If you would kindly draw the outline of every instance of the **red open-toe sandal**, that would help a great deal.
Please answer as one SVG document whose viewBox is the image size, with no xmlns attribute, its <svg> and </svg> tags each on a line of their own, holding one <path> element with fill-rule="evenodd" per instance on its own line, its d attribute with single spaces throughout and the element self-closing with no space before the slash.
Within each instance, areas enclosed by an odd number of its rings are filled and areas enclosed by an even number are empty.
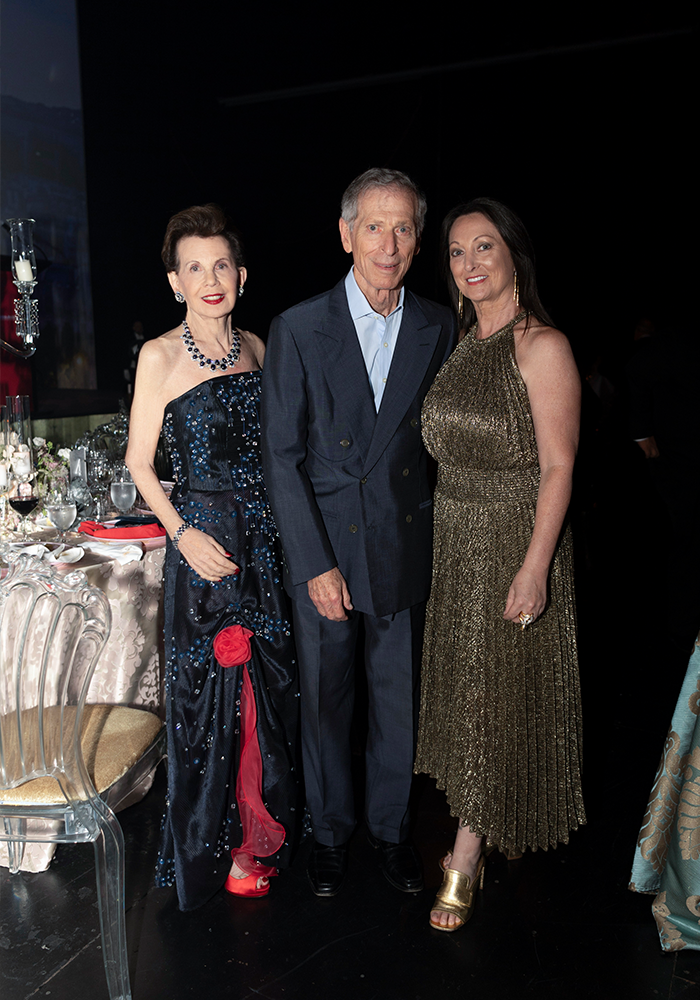
<svg viewBox="0 0 700 1000">
<path fill-rule="evenodd" d="M 240 897 L 260 897 L 269 893 L 270 884 L 268 877 L 252 874 L 240 879 L 235 878 L 230 875 L 226 878 L 225 888 L 227 892 Z M 262 886 L 258 886 L 258 881 L 262 882 Z"/>
</svg>

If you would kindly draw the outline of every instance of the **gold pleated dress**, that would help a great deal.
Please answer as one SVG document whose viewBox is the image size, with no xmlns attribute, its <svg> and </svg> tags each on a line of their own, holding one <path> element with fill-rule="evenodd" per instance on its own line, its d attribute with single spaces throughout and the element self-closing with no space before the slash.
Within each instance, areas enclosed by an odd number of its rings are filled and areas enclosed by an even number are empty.
<svg viewBox="0 0 700 1000">
<path fill-rule="evenodd" d="M 581 721 L 571 539 L 568 527 L 564 530 L 550 569 L 548 604 L 542 616 L 524 630 L 502 617 L 509 588 L 525 557 L 533 530 L 540 472 L 528 393 L 516 363 L 513 332 L 507 327 L 482 341 L 470 330 L 439 373 L 423 404 L 422 422 L 425 445 L 439 464 L 435 503 L 433 579 L 426 620 L 416 772 L 430 773 L 446 793 L 451 813 L 466 820 L 472 831 L 508 852 L 568 842 L 569 832 L 585 822 L 580 777 Z"/>
</svg>

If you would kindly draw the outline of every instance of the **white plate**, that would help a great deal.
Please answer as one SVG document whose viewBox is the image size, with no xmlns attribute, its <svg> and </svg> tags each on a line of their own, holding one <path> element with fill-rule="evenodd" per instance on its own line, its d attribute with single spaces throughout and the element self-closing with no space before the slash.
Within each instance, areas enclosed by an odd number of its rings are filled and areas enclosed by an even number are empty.
<svg viewBox="0 0 700 1000">
<path fill-rule="evenodd" d="M 85 550 L 79 546 L 73 546 L 64 549 L 54 558 L 50 558 L 51 554 L 44 558 L 57 567 L 62 567 L 75 564 L 81 560 L 85 554 Z"/>
</svg>

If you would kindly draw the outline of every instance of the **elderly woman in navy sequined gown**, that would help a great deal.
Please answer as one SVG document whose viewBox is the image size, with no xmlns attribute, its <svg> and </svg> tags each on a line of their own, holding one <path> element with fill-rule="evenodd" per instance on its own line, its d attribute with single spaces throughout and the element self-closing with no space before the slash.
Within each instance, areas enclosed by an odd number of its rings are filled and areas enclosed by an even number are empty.
<svg viewBox="0 0 700 1000">
<path fill-rule="evenodd" d="M 175 215 L 168 224 L 162 254 L 175 299 L 187 305 L 183 325 L 144 345 L 139 359 L 126 460 L 137 486 L 168 532 L 165 575 L 166 698 L 169 754 L 168 794 L 156 880 L 159 886 L 176 886 L 180 909 L 191 910 L 206 902 L 223 885 L 234 895 L 252 897 L 267 894 L 270 879 L 288 860 L 293 840 L 298 784 L 294 765 L 298 707 L 294 653 L 282 584 L 277 533 L 267 500 L 261 469 L 259 407 L 264 346 L 257 336 L 233 327 L 230 315 L 247 279 L 240 240 L 217 205 L 196 206 Z M 172 449 L 176 483 L 168 500 L 152 464 L 162 426 Z"/>
</svg>

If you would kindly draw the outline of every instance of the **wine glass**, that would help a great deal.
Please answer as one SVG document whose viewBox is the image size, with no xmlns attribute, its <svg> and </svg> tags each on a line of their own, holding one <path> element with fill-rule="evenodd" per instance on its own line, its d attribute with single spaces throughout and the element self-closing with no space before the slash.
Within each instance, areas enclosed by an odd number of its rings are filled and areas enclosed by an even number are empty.
<svg viewBox="0 0 700 1000">
<path fill-rule="evenodd" d="M 128 514 L 136 500 L 137 490 L 127 466 L 123 463 L 115 469 L 110 486 L 110 493 L 111 499 L 115 507 L 123 514 Z"/>
<path fill-rule="evenodd" d="M 58 487 L 52 490 L 45 500 L 45 509 L 52 524 L 57 530 L 57 541 L 66 544 L 66 532 L 73 524 L 77 516 L 77 506 L 75 502 L 68 494 L 66 489 Z"/>
<path fill-rule="evenodd" d="M 8 426 L 6 412 L 6 405 L 0 406 L 0 535 L 4 534 L 5 526 L 5 519 L 6 505 L 5 496 L 9 489 L 10 484 L 11 468 L 7 453 L 8 435 Z"/>
<path fill-rule="evenodd" d="M 32 513 L 39 503 L 40 498 L 30 492 L 21 493 L 19 492 L 14 496 L 9 497 L 10 506 L 20 515 L 22 528 L 21 541 L 28 541 L 27 528 L 27 518 Z"/>
<path fill-rule="evenodd" d="M 22 542 L 27 540 L 27 518 L 39 503 L 39 498 L 36 494 L 34 482 L 35 478 L 29 396 L 8 396 L 6 400 L 7 415 L 7 442 L 5 450 L 9 460 L 10 477 L 15 495 L 9 498 L 10 506 L 22 517 Z"/>
<path fill-rule="evenodd" d="M 89 482 L 92 488 L 94 501 L 96 505 L 96 519 L 101 520 L 107 516 L 107 491 L 112 475 L 108 452 L 104 449 L 90 447 L 87 458 Z"/>
</svg>

